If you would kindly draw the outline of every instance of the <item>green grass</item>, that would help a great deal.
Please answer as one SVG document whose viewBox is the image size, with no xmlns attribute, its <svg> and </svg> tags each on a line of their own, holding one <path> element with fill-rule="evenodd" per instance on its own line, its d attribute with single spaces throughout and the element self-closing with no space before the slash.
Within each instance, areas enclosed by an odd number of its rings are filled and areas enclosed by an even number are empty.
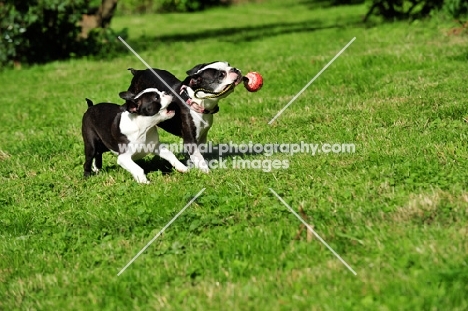
<svg viewBox="0 0 468 311">
<path fill-rule="evenodd" d="M 195 170 L 186 174 L 162 173 L 167 167 L 161 160 L 143 162 L 149 171 L 150 185 L 139 185 L 116 162 L 115 155 L 104 155 L 104 172 L 87 180 L 82 179 L 83 145 L 80 130 L 86 97 L 96 101 L 121 102 L 117 94 L 128 87 L 131 76 L 125 68 L 145 66 L 127 50 L 111 60 L 73 60 L 0 73 L 3 92 L 0 119 L 0 310 L 160 310 L 464 310 L 468 309 L 467 225 L 468 187 L 467 114 L 466 80 L 468 36 L 446 36 L 451 23 L 443 20 L 388 24 L 365 28 L 359 21 L 367 8 L 358 6 L 311 10 L 306 2 L 290 0 L 245 5 L 199 13 L 117 17 L 113 22 L 114 29 L 129 28 L 129 42 L 151 66 L 169 69 L 181 78 L 190 67 L 204 61 L 225 60 L 244 71 L 259 71 L 266 79 L 260 93 L 248 93 L 240 87 L 222 104 L 208 139 L 214 143 L 242 142 L 267 143 L 355 143 L 355 154 L 246 156 L 250 160 L 276 159 L 289 161 L 290 168 L 266 173 L 261 170 L 221 169 L 206 175 Z M 267 188 L 273 189 L 297 211 L 301 205 L 315 229 L 357 273 L 355 277 L 316 238 L 308 243 L 305 234 L 295 240 L 300 223 Z M 206 186 L 205 193 L 119 277 L 118 273 L 196 193 Z M 270 126 L 266 124 L 354 36 L 358 39 Z M 178 138 L 160 131 L 163 142 L 179 142 Z"/>
</svg>

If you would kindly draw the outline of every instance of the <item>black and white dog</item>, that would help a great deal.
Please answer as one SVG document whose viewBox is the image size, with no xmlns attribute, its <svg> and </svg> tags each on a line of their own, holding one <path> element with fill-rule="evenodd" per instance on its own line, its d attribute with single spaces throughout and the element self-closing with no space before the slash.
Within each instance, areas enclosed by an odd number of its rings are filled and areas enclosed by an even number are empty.
<svg viewBox="0 0 468 311">
<path fill-rule="evenodd" d="M 110 103 L 101 103 L 94 106 L 92 101 L 87 98 L 88 108 L 82 118 L 82 132 L 85 148 L 84 177 L 90 176 L 92 169 L 96 172 L 102 168 L 102 153 L 109 150 L 118 155 L 117 163 L 132 174 L 136 181 L 140 183 L 149 183 L 142 168 L 133 161 L 159 150 L 159 139 L 156 124 L 175 117 L 175 112 L 168 109 L 169 104 L 173 101 L 173 97 L 155 88 L 148 88 L 136 94 L 129 92 L 121 92 L 119 96 L 127 101 L 122 105 Z M 184 172 L 188 169 L 172 153 L 163 151 L 158 154 L 169 162 L 178 170 Z"/>
<path fill-rule="evenodd" d="M 156 88 L 174 96 L 169 109 L 176 111 L 174 117 L 157 125 L 170 133 L 183 138 L 184 145 L 194 166 L 205 172 L 209 171 L 208 167 L 197 146 L 206 143 L 208 132 L 213 123 L 213 114 L 219 111 L 218 104 L 219 100 L 226 97 L 233 92 L 235 87 L 242 81 L 243 77 L 240 70 L 231 66 L 226 62 L 217 61 L 217 62 L 200 64 L 186 72 L 188 76 L 182 81 L 166 70 L 156 69 L 137 70 L 130 68 L 133 77 L 128 91 L 136 94 L 147 88 Z M 164 150 L 165 154 L 170 151 Z"/>
</svg>

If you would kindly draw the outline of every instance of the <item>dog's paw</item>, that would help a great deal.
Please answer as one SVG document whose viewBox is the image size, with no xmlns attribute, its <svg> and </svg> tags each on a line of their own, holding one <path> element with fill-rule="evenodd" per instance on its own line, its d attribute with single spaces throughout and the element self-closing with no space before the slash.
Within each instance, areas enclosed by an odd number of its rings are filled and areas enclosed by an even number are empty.
<svg viewBox="0 0 468 311">
<path fill-rule="evenodd" d="M 209 173 L 210 169 L 209 170 L 208 162 L 204 160 L 203 156 L 199 153 L 197 154 L 191 155 L 191 162 L 189 166 L 192 167 L 194 167 L 200 170 L 205 173 Z"/>
<path fill-rule="evenodd" d="M 146 177 L 147 176 L 143 175 L 141 176 L 135 176 L 135 179 L 138 183 L 143 184 L 150 184 L 150 183 Z"/>
<path fill-rule="evenodd" d="M 179 165 L 175 166 L 175 169 L 179 172 L 184 173 L 188 172 L 189 168 L 184 165 Z"/>
<path fill-rule="evenodd" d="M 97 174 L 98 172 L 99 174 L 100 169 L 96 166 L 94 162 L 93 161 L 92 167 L 92 171 Z"/>
<path fill-rule="evenodd" d="M 210 173 L 210 168 L 209 170 L 208 165 L 202 165 L 198 167 L 203 173 L 208 173 L 206 174 Z"/>
</svg>

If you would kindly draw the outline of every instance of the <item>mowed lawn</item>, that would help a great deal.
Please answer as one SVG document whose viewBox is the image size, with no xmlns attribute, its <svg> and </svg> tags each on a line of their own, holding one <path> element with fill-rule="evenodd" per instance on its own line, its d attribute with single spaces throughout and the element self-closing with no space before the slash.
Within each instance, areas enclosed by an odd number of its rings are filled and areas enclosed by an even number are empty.
<svg viewBox="0 0 468 311">
<path fill-rule="evenodd" d="M 221 104 L 208 140 L 214 143 L 354 143 L 355 153 L 246 155 L 243 160 L 288 160 L 289 169 L 233 169 L 234 155 L 225 157 L 228 168 L 213 170 L 209 175 L 193 170 L 186 174 L 175 173 L 158 157 L 140 162 L 149 172 L 150 185 L 138 185 L 130 174 L 117 165 L 115 155 L 104 155 L 104 170 L 99 175 L 83 180 L 83 145 L 81 135 L 81 118 L 86 108 L 85 99 L 122 103 L 117 93 L 127 89 L 131 78 L 128 67 L 141 69 L 145 66 L 124 47 L 115 57 L 104 60 L 80 59 L 0 72 L 2 90 L 0 126 L 0 310 L 464 310 L 468 309 L 468 199 L 467 100 L 468 35 L 448 35 L 455 22 L 438 17 L 431 21 L 365 25 L 360 22 L 367 9 L 363 6 L 316 8 L 308 1 L 268 1 L 191 14 L 120 16 L 113 20 L 114 29 L 129 28 L 128 42 L 151 66 L 167 69 L 182 79 L 186 70 L 199 63 L 224 59 L 245 72 L 258 70 L 264 77 L 264 88 L 257 93 L 249 93 L 241 86 Z M 268 190 L 273 189 L 297 212 L 301 207 L 316 232 L 357 272 L 355 276 L 316 238 L 307 239 L 305 230 L 299 236 L 300 221 Z M 356 40 L 271 126 L 267 123 L 355 36 Z M 119 277 L 118 272 L 204 187 L 204 193 Z M 181 140 L 160 130 L 162 142 L 177 143 Z"/>
</svg>

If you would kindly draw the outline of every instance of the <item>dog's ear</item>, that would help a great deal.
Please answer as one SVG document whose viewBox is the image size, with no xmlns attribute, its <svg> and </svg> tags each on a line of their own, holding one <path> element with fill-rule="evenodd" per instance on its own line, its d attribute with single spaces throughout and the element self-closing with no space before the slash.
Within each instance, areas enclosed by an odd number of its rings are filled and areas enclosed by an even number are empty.
<svg viewBox="0 0 468 311">
<path fill-rule="evenodd" d="M 129 91 L 123 91 L 125 92 L 120 92 L 119 94 L 120 98 L 125 99 L 123 100 L 133 101 L 135 96 L 136 95 Z"/>
<path fill-rule="evenodd" d="M 134 98 L 135 96 L 132 92 L 128 91 L 124 91 L 126 92 L 120 92 L 119 95 L 122 99 L 126 100 L 125 105 L 124 103 L 123 108 L 127 111 L 131 113 L 136 113 L 138 110 L 138 105 L 135 100 Z"/>
<path fill-rule="evenodd" d="M 222 61 L 215 61 L 213 62 L 200 64 L 187 71 L 186 73 L 188 76 L 192 76 L 196 74 L 199 70 L 206 66 L 211 65 L 209 64 L 220 63 L 226 63 L 228 67 L 229 65 L 230 67 L 229 63 Z"/>
<path fill-rule="evenodd" d="M 201 64 L 197 65 L 191 69 L 186 72 L 187 75 L 189 76 L 193 76 L 202 68 L 208 65 L 208 63 L 203 63 L 205 64 Z"/>
<path fill-rule="evenodd" d="M 130 112 L 130 113 L 134 113 L 138 112 L 138 105 L 135 101 L 131 100 L 132 101 L 128 100 L 122 106 L 124 110 Z"/>
<path fill-rule="evenodd" d="M 135 75 L 137 71 L 138 70 L 131 68 L 126 69 L 128 70 L 133 74 L 131 75 Z"/>
<path fill-rule="evenodd" d="M 128 102 L 124 104 L 125 110 L 131 113 L 135 113 L 138 112 L 138 105 L 136 103 L 132 102 Z"/>
<path fill-rule="evenodd" d="M 199 76 L 198 75 L 191 77 L 189 83 L 189 87 L 192 87 L 193 88 L 198 86 L 202 80 L 203 79 Z"/>
</svg>

